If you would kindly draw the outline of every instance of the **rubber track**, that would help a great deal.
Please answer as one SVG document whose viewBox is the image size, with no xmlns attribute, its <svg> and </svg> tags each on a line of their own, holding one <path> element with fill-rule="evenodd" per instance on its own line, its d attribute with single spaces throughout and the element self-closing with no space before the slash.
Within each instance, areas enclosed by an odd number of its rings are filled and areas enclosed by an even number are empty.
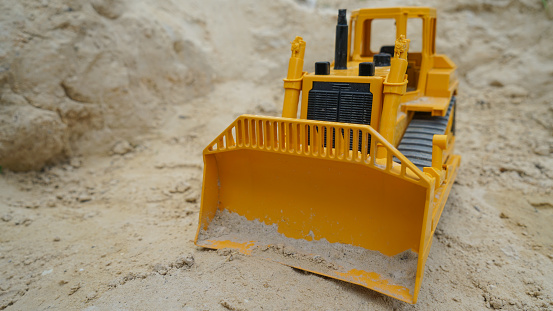
<svg viewBox="0 0 553 311">
<path fill-rule="evenodd" d="M 442 117 L 441 116 L 433 117 L 428 113 L 420 112 L 416 112 L 412 120 L 407 128 L 403 137 L 397 149 L 421 170 L 425 167 L 430 167 L 432 158 L 432 143 L 433 135 L 439 134 L 440 135 L 445 133 L 452 109 L 455 104 L 455 97 L 452 97 L 446 116 Z M 394 160 L 399 162 L 398 158 L 394 158 Z"/>
</svg>

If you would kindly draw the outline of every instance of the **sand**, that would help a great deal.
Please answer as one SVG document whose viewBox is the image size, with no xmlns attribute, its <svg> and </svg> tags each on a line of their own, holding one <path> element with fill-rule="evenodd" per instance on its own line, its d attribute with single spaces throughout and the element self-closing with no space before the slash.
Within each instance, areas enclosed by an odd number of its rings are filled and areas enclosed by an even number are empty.
<svg viewBox="0 0 553 311">
<path fill-rule="evenodd" d="M 13 310 L 153 310 L 484 310 L 553 310 L 553 98 L 550 88 L 553 78 L 551 0 L 546 10 L 540 1 L 388 1 L 239 1 L 111 1 L 24 0 L 0 2 L 0 182 L 0 309 Z M 307 41 L 305 70 L 312 70 L 313 62 L 332 60 L 336 9 L 403 4 L 434 5 L 439 9 L 437 51 L 448 55 L 457 65 L 460 80 L 456 150 L 464 159 L 433 240 L 418 303 L 411 306 L 365 288 L 300 271 L 278 264 L 234 253 L 213 251 L 195 247 L 192 241 L 197 227 L 203 164 L 202 149 L 240 114 L 279 115 L 283 96 L 282 83 L 289 56 L 289 41 L 299 34 Z"/>
<path fill-rule="evenodd" d="M 289 238 L 278 232 L 278 224 L 267 225 L 257 220 L 250 221 L 245 217 L 226 210 L 219 210 L 206 230 L 201 230 L 198 240 L 199 245 L 209 245 L 211 241 L 230 241 L 240 243 L 254 242 L 250 249 L 253 256 L 320 273 L 327 275 L 336 276 L 335 272 L 346 273 L 353 269 L 378 273 L 382 279 L 393 285 L 399 285 L 408 289 L 413 296 L 416 276 L 418 255 L 410 250 L 405 251 L 392 257 L 384 255 L 377 251 L 373 251 L 357 246 L 340 243 L 330 243 L 326 239 L 310 240 Z"/>
</svg>

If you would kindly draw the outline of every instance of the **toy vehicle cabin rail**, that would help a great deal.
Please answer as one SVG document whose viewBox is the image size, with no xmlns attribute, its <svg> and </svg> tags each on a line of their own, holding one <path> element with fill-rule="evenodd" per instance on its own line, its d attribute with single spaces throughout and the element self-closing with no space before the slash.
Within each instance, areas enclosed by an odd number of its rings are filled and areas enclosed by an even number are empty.
<svg viewBox="0 0 553 311">
<path fill-rule="evenodd" d="M 243 115 L 238 118 L 205 149 L 205 154 L 229 151 L 236 149 L 251 149 L 309 157 L 363 164 L 420 185 L 428 187 L 431 181 L 430 177 L 424 173 L 387 141 L 375 130 L 371 126 L 320 121 L 274 117 L 269 117 L 250 115 Z M 394 157 L 398 159 L 399 163 L 393 161 Z M 380 156 L 372 156 L 376 153 Z"/>
</svg>

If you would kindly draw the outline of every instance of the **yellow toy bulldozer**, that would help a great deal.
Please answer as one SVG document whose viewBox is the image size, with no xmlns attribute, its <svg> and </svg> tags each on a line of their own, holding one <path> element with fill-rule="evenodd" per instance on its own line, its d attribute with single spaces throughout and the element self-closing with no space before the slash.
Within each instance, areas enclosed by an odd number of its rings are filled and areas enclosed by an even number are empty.
<svg viewBox="0 0 553 311">
<path fill-rule="evenodd" d="M 316 62 L 314 73 L 303 72 L 306 43 L 298 36 L 293 42 L 287 77 L 284 81 L 285 94 L 282 117 L 241 115 L 204 150 L 204 174 L 199 225 L 195 245 L 213 249 L 230 248 L 245 254 L 278 262 L 299 269 L 360 285 L 409 303 L 416 303 L 433 235 L 460 165 L 460 156 L 454 155 L 456 95 L 458 82 L 454 75 L 456 67 L 448 57 L 435 53 L 436 9 L 421 7 L 362 9 L 352 12 L 348 26 L 345 10 L 339 10 L 334 62 Z"/>
</svg>

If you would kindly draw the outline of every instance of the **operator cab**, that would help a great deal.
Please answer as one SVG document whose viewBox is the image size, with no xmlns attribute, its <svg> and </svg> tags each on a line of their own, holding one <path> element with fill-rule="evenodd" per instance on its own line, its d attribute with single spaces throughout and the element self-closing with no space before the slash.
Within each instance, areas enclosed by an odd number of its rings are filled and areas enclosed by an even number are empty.
<svg viewBox="0 0 553 311">
<path fill-rule="evenodd" d="M 424 94 L 427 70 L 420 69 L 430 67 L 431 58 L 435 53 L 436 10 L 428 8 L 400 8 L 396 10 L 384 9 L 359 10 L 352 13 L 350 24 L 350 42 L 349 61 L 356 62 L 369 62 L 373 61 L 378 68 L 378 59 L 385 58 L 387 53 L 394 58 L 394 41 L 404 34 L 410 41 L 409 48 L 407 73 L 408 77 L 407 94 L 416 97 Z M 380 70 L 377 69 L 377 75 Z"/>
</svg>

